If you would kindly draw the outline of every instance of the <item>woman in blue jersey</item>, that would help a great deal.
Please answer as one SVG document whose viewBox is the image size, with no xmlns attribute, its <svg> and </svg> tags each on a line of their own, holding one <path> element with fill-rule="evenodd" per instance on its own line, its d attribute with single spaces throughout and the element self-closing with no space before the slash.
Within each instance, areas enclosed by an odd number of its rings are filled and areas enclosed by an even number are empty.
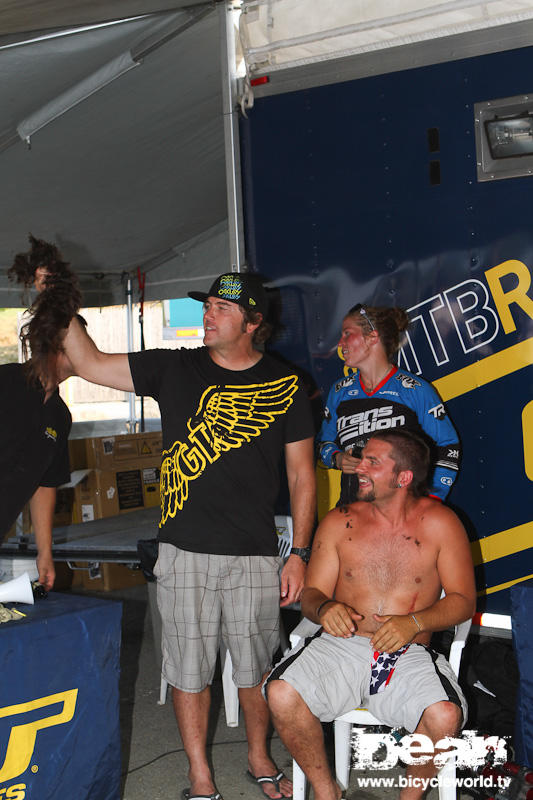
<svg viewBox="0 0 533 800">
<path fill-rule="evenodd" d="M 402 308 L 374 307 L 357 304 L 348 313 L 343 321 L 339 346 L 347 366 L 357 369 L 357 373 L 340 379 L 332 386 L 328 395 L 325 417 L 319 435 L 319 454 L 324 466 L 342 470 L 340 504 L 352 503 L 356 498 L 358 481 L 355 471 L 361 451 L 372 432 L 398 427 L 404 427 L 429 439 L 433 446 L 434 466 L 429 494 L 444 501 L 456 477 L 459 465 L 460 447 L 457 434 L 438 395 L 431 385 L 423 379 L 397 367 L 393 362 L 400 343 L 400 334 L 407 329 L 409 322 L 407 314 Z"/>
</svg>

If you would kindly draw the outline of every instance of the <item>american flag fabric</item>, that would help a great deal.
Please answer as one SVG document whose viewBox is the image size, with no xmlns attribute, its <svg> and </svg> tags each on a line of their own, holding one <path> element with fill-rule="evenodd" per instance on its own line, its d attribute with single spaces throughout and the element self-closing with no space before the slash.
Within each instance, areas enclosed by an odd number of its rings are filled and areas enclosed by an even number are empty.
<svg viewBox="0 0 533 800">
<path fill-rule="evenodd" d="M 398 650 L 391 653 L 374 651 L 371 667 L 370 696 L 384 691 L 390 680 L 394 671 L 397 662 L 401 655 L 407 651 L 409 643 Z"/>
</svg>

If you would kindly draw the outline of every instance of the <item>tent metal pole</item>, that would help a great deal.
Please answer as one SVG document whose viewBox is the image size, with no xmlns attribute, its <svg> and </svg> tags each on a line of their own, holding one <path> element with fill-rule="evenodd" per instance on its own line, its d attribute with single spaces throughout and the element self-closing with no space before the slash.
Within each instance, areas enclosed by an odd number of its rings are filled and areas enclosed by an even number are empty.
<svg viewBox="0 0 533 800">
<path fill-rule="evenodd" d="M 245 259 L 240 152 L 235 65 L 235 16 L 240 10 L 240 5 L 230 0 L 218 4 L 221 57 L 222 90 L 227 197 L 230 259 L 231 272 L 246 271 Z"/>
<path fill-rule="evenodd" d="M 131 277 L 127 275 L 126 282 L 126 289 L 125 287 L 126 299 L 127 329 L 127 344 L 128 352 L 133 352 L 133 305 L 132 294 L 133 294 Z M 136 432 L 135 400 L 135 396 L 133 392 L 128 392 L 129 417 L 127 425 L 130 433 Z"/>
</svg>

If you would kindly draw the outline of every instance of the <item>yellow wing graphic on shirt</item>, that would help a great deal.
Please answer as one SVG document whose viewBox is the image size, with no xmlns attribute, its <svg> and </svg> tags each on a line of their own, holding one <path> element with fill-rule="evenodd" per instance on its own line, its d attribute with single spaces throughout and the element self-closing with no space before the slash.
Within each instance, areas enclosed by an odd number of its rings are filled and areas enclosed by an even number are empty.
<svg viewBox="0 0 533 800">
<path fill-rule="evenodd" d="M 272 382 L 248 385 L 211 386 L 204 391 L 195 414 L 187 423 L 189 431 L 187 442 L 176 441 L 169 450 L 164 450 L 161 471 L 161 527 L 169 517 L 174 517 L 188 499 L 189 493 L 189 482 L 200 477 L 208 465 L 213 463 L 230 450 L 238 448 L 257 437 L 274 422 L 277 416 L 285 414 L 293 401 L 293 397 L 298 387 L 297 375 L 290 375 Z"/>
</svg>

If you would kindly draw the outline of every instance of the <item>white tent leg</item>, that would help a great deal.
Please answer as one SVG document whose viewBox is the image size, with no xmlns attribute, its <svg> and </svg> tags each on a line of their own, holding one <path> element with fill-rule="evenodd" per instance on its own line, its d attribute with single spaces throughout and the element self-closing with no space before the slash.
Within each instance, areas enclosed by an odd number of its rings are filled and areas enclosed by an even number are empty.
<svg viewBox="0 0 533 800">
<path fill-rule="evenodd" d="M 235 27 L 234 22 L 236 11 L 232 0 L 218 4 L 220 32 L 224 131 L 226 171 L 228 217 L 231 272 L 239 272 L 245 270 L 244 238 L 243 225 L 241 171 L 239 141 L 238 114 L 236 109 L 235 38 Z"/>
<path fill-rule="evenodd" d="M 126 303 L 127 325 L 127 344 L 128 352 L 132 352 L 134 348 L 133 343 L 133 313 L 132 290 L 132 281 L 130 276 L 126 277 Z M 129 416 L 127 426 L 130 433 L 136 432 L 136 427 L 137 423 L 135 411 L 135 394 L 131 392 L 128 395 Z"/>
</svg>

